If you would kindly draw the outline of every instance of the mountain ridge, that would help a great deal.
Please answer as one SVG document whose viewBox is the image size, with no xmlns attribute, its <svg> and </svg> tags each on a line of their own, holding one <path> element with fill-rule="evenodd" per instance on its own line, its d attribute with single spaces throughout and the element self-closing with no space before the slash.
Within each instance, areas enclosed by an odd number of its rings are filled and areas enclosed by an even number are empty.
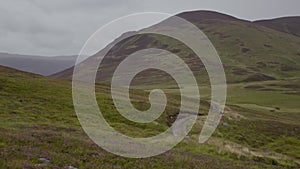
<svg viewBox="0 0 300 169">
<path fill-rule="evenodd" d="M 277 18 L 273 19 L 263 20 L 254 21 L 254 23 L 270 28 L 278 31 L 294 35 L 300 37 L 300 29 L 299 31 L 300 25 L 300 16 L 288 16 L 290 17 L 285 17 Z"/>
</svg>

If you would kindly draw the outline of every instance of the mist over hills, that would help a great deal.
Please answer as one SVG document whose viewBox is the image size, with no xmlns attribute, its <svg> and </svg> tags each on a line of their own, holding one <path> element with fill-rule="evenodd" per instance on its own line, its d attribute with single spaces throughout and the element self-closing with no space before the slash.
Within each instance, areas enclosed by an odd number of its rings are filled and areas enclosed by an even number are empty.
<svg viewBox="0 0 300 169">
<path fill-rule="evenodd" d="M 36 56 L 24 55 L 16 54 L 0 53 L 0 65 L 9 67 L 24 71 L 42 75 L 47 76 L 64 70 L 70 67 L 74 66 L 76 60 L 76 56 L 56 56 L 50 57 L 40 56 Z"/>
</svg>

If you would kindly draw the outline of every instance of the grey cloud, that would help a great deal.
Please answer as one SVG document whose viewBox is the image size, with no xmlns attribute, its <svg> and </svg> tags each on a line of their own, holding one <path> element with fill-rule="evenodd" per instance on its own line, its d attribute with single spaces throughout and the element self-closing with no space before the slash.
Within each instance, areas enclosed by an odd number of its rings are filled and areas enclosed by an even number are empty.
<svg viewBox="0 0 300 169">
<path fill-rule="evenodd" d="M 207 1 L 193 0 L 188 1 L 178 0 L 119 0 L 63 0 L 0 0 L 0 52 L 43 55 L 59 55 L 74 54 L 78 53 L 82 46 L 91 34 L 100 27 L 114 19 L 118 18 L 125 15 L 137 12 L 147 12 L 151 11 L 158 12 L 164 12 L 174 14 L 184 11 L 204 9 L 209 10 L 213 10 L 230 14 L 240 18 L 254 20 L 254 19 L 269 18 L 288 15 L 299 15 L 300 0 L 294 0 L 285 1 L 279 0 L 264 0 L 266 1 L 256 0 L 251 1 L 235 0 L 222 1 L 216 0 Z"/>
</svg>

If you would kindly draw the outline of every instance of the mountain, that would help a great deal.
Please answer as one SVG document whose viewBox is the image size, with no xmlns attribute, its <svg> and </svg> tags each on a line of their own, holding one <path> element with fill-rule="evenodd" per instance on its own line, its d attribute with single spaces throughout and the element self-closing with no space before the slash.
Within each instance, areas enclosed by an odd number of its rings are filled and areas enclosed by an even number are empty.
<svg viewBox="0 0 300 169">
<path fill-rule="evenodd" d="M 0 53 L 0 65 L 9 67 L 33 73 L 47 76 L 48 75 L 53 74 L 57 72 L 59 72 L 68 68 L 74 66 L 76 60 L 76 56 L 60 56 L 46 57 L 40 56 L 20 55 L 16 54 Z"/>
<path fill-rule="evenodd" d="M 225 14 L 223 14 L 218 12 L 212 11 L 208 11 L 202 10 L 200 11 L 190 11 L 181 13 L 176 15 L 177 16 L 185 19 L 189 21 L 189 22 L 196 23 L 200 23 L 204 22 L 208 20 L 215 20 L 232 21 L 237 21 L 250 22 L 245 20 L 239 19 L 238 18 Z"/>
<path fill-rule="evenodd" d="M 254 23 L 258 24 L 278 31 L 290 34 L 300 37 L 300 18 L 299 16 L 297 17 L 286 17 L 274 19 L 269 20 L 265 20 L 255 21 Z"/>
<path fill-rule="evenodd" d="M 252 22 L 243 20 L 227 15 L 210 11 L 193 11 L 181 13 L 177 15 L 191 22 L 203 31 L 211 41 L 217 50 L 224 66 L 228 83 L 260 81 L 280 79 L 299 76 L 300 64 L 300 38 L 291 32 L 277 30 L 273 26 L 267 27 L 260 24 L 267 21 Z M 166 37 L 159 36 L 151 34 L 146 34 L 142 35 L 135 35 L 120 42 L 113 47 L 104 58 L 99 69 L 96 80 L 98 82 L 109 82 L 115 69 L 126 56 L 141 49 L 150 48 L 158 48 L 167 50 L 181 57 L 195 73 L 200 73 L 202 81 L 208 82 L 207 74 L 203 65 L 191 50 L 181 43 L 176 40 Z M 138 74 L 136 83 L 153 83 L 158 76 L 160 81 L 163 79 L 167 83 L 171 78 L 162 78 L 162 72 L 151 70 Z M 73 71 L 73 67 L 66 70 L 55 74 L 51 77 L 71 79 Z M 85 62 L 80 65 L 85 66 L 87 71 L 89 67 L 88 63 L 100 56 L 103 51 L 108 50 L 105 48 L 96 55 L 91 57 Z M 279 18 L 278 22 L 282 21 L 282 25 L 287 24 L 294 30 L 300 30 L 298 26 L 292 22 L 283 21 Z M 163 27 L 168 23 L 168 19 L 156 25 Z M 120 37 L 127 35 L 125 34 Z"/>
</svg>

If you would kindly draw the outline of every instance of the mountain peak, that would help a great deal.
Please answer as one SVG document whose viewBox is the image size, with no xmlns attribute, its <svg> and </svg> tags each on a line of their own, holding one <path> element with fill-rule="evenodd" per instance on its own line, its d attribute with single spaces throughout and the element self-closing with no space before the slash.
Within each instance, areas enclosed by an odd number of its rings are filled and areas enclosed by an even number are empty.
<svg viewBox="0 0 300 169">
<path fill-rule="evenodd" d="M 185 12 L 175 15 L 177 16 L 185 19 L 191 22 L 199 22 L 207 20 L 219 20 L 236 21 L 242 21 L 242 20 L 226 14 L 218 13 L 220 12 L 210 11 L 203 10 L 199 10 L 197 11 L 193 11 Z"/>
</svg>

